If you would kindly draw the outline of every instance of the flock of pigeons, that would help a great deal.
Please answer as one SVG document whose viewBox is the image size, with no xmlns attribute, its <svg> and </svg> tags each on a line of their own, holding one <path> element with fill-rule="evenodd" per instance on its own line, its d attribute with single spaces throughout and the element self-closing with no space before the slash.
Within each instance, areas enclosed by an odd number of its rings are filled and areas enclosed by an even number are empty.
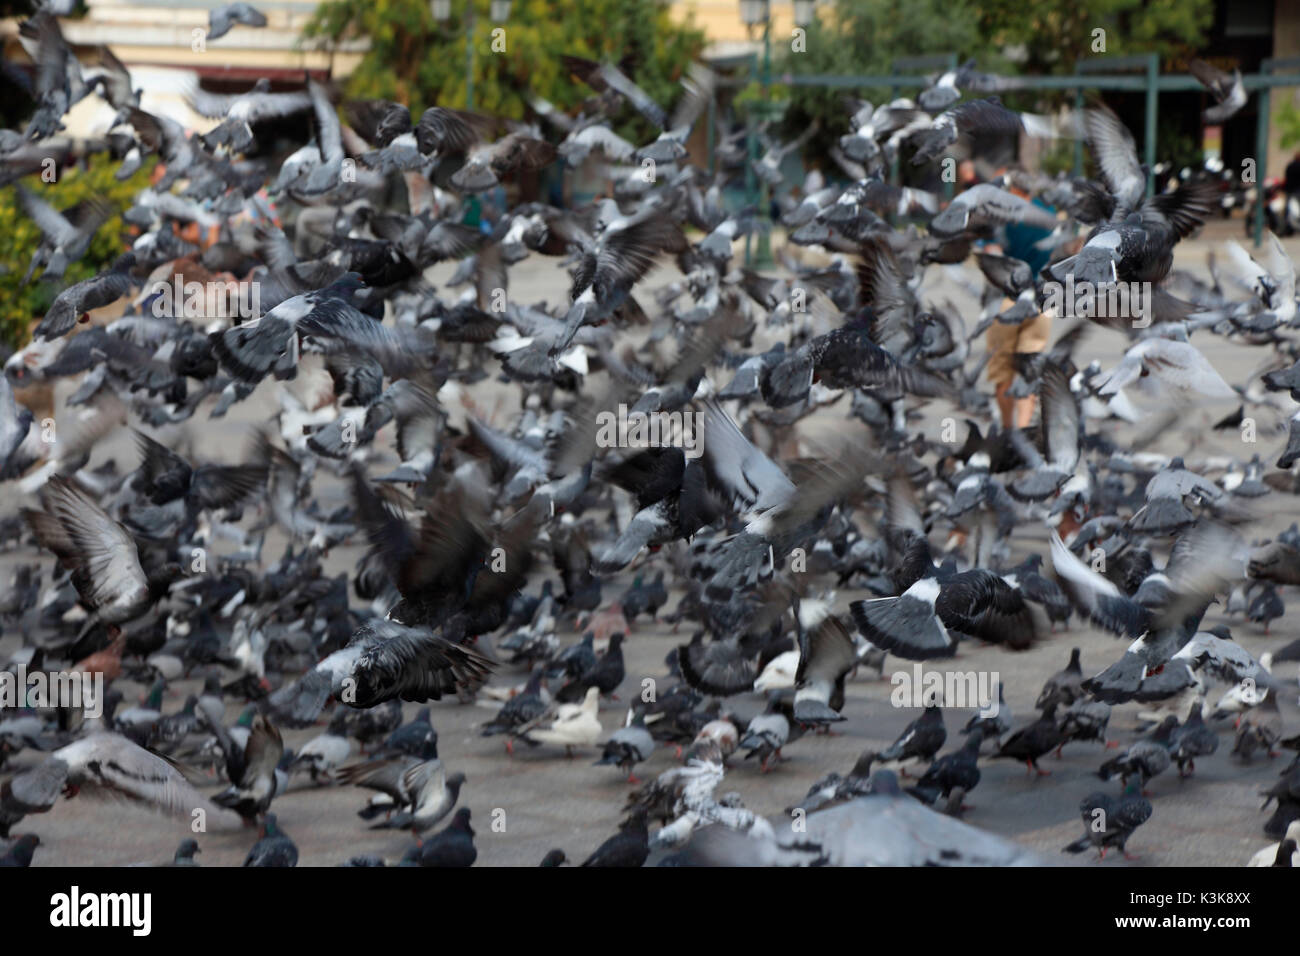
<svg viewBox="0 0 1300 956">
<path fill-rule="evenodd" d="M 1065 850 L 1120 849 L 1154 811 L 1143 792 L 1153 777 L 1229 745 L 1238 760 L 1300 749 L 1295 641 L 1256 660 L 1222 626 L 1200 627 L 1211 603 L 1263 623 L 1284 613 L 1277 589 L 1300 582 L 1300 530 L 1259 543 L 1242 535 L 1260 497 L 1299 493 L 1300 414 L 1278 462 L 1170 458 L 1146 451 L 1158 428 L 1122 447 L 1111 426 L 1136 422 L 1129 386 L 1234 399 L 1225 430 L 1280 412 L 1280 390 L 1300 400 L 1294 265 L 1272 236 L 1259 263 L 1235 244 L 1211 283 L 1172 270 L 1173 249 L 1213 211 L 1214 195 L 1197 184 L 1149 196 L 1129 131 L 1102 105 L 1070 118 L 1031 116 L 960 92 L 997 83 L 970 71 L 942 77 L 915 102 L 859 103 L 837 154 L 853 179 L 798 198 L 783 188 L 778 143 L 752 169 L 776 188 L 791 242 L 830 250 L 829 268 L 788 263 L 781 277 L 741 267 L 733 250 L 762 225 L 754 210 L 727 211 L 721 192 L 748 164 L 735 137 L 720 136 L 714 175 L 688 163 L 686 143 L 713 89 L 707 70 L 691 70 L 671 114 L 617 65 L 564 60 L 593 93 L 575 117 L 535 103 L 545 129 L 435 106 L 415 120 L 400 103 L 335 101 L 310 77 L 301 93 L 194 94 L 196 108 L 223 120 L 203 136 L 142 109 L 128 72 L 109 53 L 84 74 L 48 9 L 21 26 L 37 70 L 29 129 L 4 133 L 0 166 L 44 238 L 27 273 L 57 282 L 112 211 L 99 202 L 61 211 L 18 184 L 78 98 L 99 95 L 118 112 L 105 143 L 125 173 L 158 162 L 165 174 L 121 213 L 137 235 L 109 270 L 64 288 L 0 378 L 0 541 L 7 550 L 36 545 L 54 561 L 20 560 L 0 606 L 10 673 L 67 672 L 104 678 L 103 707 L 25 706 L 0 710 L 0 865 L 29 865 L 40 841 L 21 825 L 81 791 L 107 792 L 216 827 L 258 826 L 246 865 L 294 866 L 299 851 L 270 808 L 291 785 L 373 790 L 360 814 L 374 826 L 416 834 L 401 864 L 467 867 L 476 859 L 467 777 L 442 763 L 429 706 L 404 723 L 401 702 L 500 702 L 482 735 L 555 753 L 596 752 L 633 782 L 624 822 L 585 865 L 697 864 L 1042 863 L 1024 847 L 958 819 L 988 759 L 1037 760 L 1073 741 L 1106 742 L 1112 705 L 1138 702 L 1150 727 L 1100 766 L 1098 789 L 1077 803 L 1085 834 Z M 949 750 L 941 700 L 930 699 L 895 744 L 817 782 L 787 820 L 763 818 L 719 786 L 732 766 L 772 769 L 800 736 L 833 732 L 858 669 L 950 658 L 974 641 L 1028 653 L 1074 616 L 1122 638 L 1112 661 L 1090 676 L 1076 652 L 1041 691 L 1032 720 L 981 710 Z M 1100 301 L 1115 283 L 1153 283 L 1149 323 L 1093 310 L 1019 365 L 1012 395 L 1037 397 L 1040 423 L 1022 430 L 993 427 L 977 336 L 993 322 L 1017 323 L 1040 310 L 1052 284 L 1072 277 Z M 897 156 L 931 164 L 973 131 L 1084 136 L 1101 180 L 1012 176 L 961 191 L 952 202 L 884 180 Z M 487 229 L 463 224 L 467 200 L 554 162 L 578 164 L 601 155 L 613 193 L 577 210 L 518 202 Z M 278 404 L 238 464 L 212 464 L 154 437 L 189 419 L 219 418 L 252 396 Z M 257 315 L 185 314 L 155 306 L 174 275 L 257 283 Z M 1264 866 L 1300 863 L 1300 759 L 1292 759 L 1269 790 Z M 974 253 L 985 281 L 977 323 L 924 295 L 921 279 Z M 688 627 L 655 675 L 627 674 L 622 650 L 642 618 Z M 1008 222 L 1042 225 L 1054 260 L 1042 273 L 976 245 Z M 570 301 L 551 306 L 510 285 L 512 267 L 533 256 L 571 271 Z M 1230 386 L 1190 339 L 1257 345 L 1262 364 L 1247 382 Z M 608 440 L 607 416 L 622 406 L 628 420 L 678 421 L 695 442 Z M 72 379 L 56 433 L 15 400 L 15 387 Z M 253 147 L 286 116 L 310 114 L 313 139 L 271 165 Z M 1074 357 L 1096 324 L 1127 333 L 1132 345 L 1113 370 Z M 137 460 L 90 465 L 94 445 L 126 424 L 134 432 Z M 613 132 L 629 108 L 662 132 L 641 146 Z M 682 762 L 642 784 L 634 772 L 659 747 L 675 748 Z M 469 389 L 493 381 L 516 410 L 485 414 Z M 622 727 L 602 728 L 600 702 L 633 687 Z M 350 544 L 364 550 L 351 574 L 328 575 L 327 553 Z M 966 441 L 938 440 L 934 411 L 968 419 Z M 394 177 L 409 184 L 409 212 L 383 204 Z M 199 680 L 178 711 L 163 708 L 169 686 Z M 646 275 L 671 262 L 681 278 L 647 292 Z M 834 421 L 835 438 L 805 457 L 819 422 Z M 202 249 L 179 237 L 193 223 L 218 236 Z M 118 303 L 121 317 L 80 327 L 92 310 Z M 456 263 L 442 290 L 425 276 L 439 262 Z M 192 866 L 201 841 L 186 839 L 173 862 Z M 269 216 L 268 194 L 294 223 L 283 231 Z M 833 588 L 871 595 L 837 610 Z M 319 729 L 291 751 L 281 730 Z M 126 700 L 124 681 L 148 688 L 138 702 Z M 1060 795 L 1063 819 L 1080 795 Z"/>
</svg>

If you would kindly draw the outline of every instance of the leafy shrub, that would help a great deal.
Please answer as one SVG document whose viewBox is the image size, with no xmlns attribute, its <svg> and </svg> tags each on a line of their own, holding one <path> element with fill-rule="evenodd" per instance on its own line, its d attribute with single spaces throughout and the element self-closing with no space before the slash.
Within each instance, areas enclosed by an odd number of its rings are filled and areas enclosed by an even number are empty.
<svg viewBox="0 0 1300 956">
<path fill-rule="evenodd" d="M 84 165 L 68 166 L 60 170 L 56 182 L 45 183 L 39 175 L 28 176 L 21 182 L 25 188 L 60 211 L 84 200 L 99 196 L 108 201 L 117 212 L 99 228 L 84 258 L 69 266 L 61 282 L 43 281 L 39 272 L 24 286 L 21 281 L 42 238 L 40 230 L 18 207 L 14 187 L 0 191 L 0 341 L 11 348 L 18 348 L 28 340 L 33 319 L 42 317 L 56 295 L 66 286 L 89 277 L 105 269 L 125 250 L 127 241 L 120 213 L 130 206 L 135 195 L 148 184 L 149 174 L 146 167 L 124 182 L 113 177 L 120 164 L 107 154 L 95 154 Z"/>
</svg>

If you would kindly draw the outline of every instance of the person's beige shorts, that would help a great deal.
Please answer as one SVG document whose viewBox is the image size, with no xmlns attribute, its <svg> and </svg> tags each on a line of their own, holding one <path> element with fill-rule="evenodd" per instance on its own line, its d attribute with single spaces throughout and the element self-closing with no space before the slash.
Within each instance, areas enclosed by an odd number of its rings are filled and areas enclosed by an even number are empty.
<svg viewBox="0 0 1300 956">
<path fill-rule="evenodd" d="M 1050 339 L 1051 319 L 1049 315 L 1041 313 L 1017 325 L 1009 325 L 996 322 L 988 329 L 986 341 L 991 354 L 986 370 L 987 379 L 995 385 L 1009 384 L 1014 378 L 1016 371 L 1015 354 L 1029 354 L 1041 352 L 1047 348 Z"/>
</svg>

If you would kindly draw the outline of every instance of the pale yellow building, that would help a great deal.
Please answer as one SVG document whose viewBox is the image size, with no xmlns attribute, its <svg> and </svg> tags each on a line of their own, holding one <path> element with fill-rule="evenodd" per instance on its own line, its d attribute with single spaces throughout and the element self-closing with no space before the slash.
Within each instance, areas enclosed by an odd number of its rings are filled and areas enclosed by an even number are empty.
<svg viewBox="0 0 1300 956">
<path fill-rule="evenodd" d="M 167 115 L 189 128 L 205 129 L 214 123 L 194 114 L 186 104 L 186 93 L 201 82 L 209 89 L 243 89 L 260 77 L 300 86 L 305 70 L 318 78 L 347 76 L 361 59 L 367 45 L 363 42 L 344 43 L 334 50 L 316 49 L 301 40 L 301 31 L 318 6 L 317 0 L 253 0 L 255 7 L 269 20 L 266 27 L 256 29 L 237 24 L 224 36 L 207 41 L 208 12 L 222 0 L 87 0 L 85 16 L 60 19 L 60 28 L 87 70 L 93 69 L 99 45 L 106 45 L 130 71 L 146 110 Z M 69 134 L 76 136 L 100 135 L 107 130 L 114 113 L 99 97 L 91 96 L 78 103 L 64 120 Z M 30 61 L 18 42 L 18 19 L 0 20 L 0 33 L 6 58 L 18 62 Z"/>
<path fill-rule="evenodd" d="M 761 41 L 761 28 L 748 28 L 742 21 L 740 0 L 675 0 L 671 5 L 672 14 L 680 21 L 693 20 L 694 24 L 706 34 L 710 44 L 706 54 L 710 59 L 723 59 L 752 51 Z M 770 6 L 772 38 L 788 39 L 794 26 L 793 3 L 773 1 Z"/>
</svg>

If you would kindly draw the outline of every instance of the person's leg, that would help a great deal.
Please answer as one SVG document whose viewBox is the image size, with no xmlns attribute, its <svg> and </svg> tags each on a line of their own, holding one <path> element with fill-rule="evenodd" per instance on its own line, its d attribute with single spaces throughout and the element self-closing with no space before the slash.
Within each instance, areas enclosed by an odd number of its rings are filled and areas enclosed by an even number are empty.
<svg viewBox="0 0 1300 956">
<path fill-rule="evenodd" d="M 1015 407 L 1018 403 L 1008 392 L 1012 382 L 1008 380 L 996 384 L 995 396 L 1000 415 L 1000 424 L 1003 429 L 1009 428 L 1013 420 L 1013 414 Z"/>
<path fill-rule="evenodd" d="M 1051 317 L 1044 313 L 1024 321 L 1016 328 L 1016 356 L 1015 367 L 1020 368 L 1022 362 L 1030 356 L 1040 353 L 1046 349 L 1050 340 L 1051 328 Z M 1032 422 L 1037 403 L 1036 394 L 1025 398 L 1014 399 L 1013 418 L 1015 427 L 1022 429 L 1029 427 Z"/>
<path fill-rule="evenodd" d="M 995 399 L 999 410 L 1001 427 L 1007 428 L 1012 420 L 1014 399 L 1007 393 L 1015 377 L 1014 355 L 1017 339 L 1017 327 L 994 322 L 986 334 L 986 343 L 990 353 L 990 358 L 986 368 L 987 379 L 995 386 Z"/>
<path fill-rule="evenodd" d="M 1025 429 L 1031 426 L 1037 402 L 1036 394 L 1025 398 L 1018 398 L 1014 400 L 1014 423 L 1016 428 Z M 1005 422 L 1009 417 L 1004 410 L 1003 417 Z"/>
</svg>

